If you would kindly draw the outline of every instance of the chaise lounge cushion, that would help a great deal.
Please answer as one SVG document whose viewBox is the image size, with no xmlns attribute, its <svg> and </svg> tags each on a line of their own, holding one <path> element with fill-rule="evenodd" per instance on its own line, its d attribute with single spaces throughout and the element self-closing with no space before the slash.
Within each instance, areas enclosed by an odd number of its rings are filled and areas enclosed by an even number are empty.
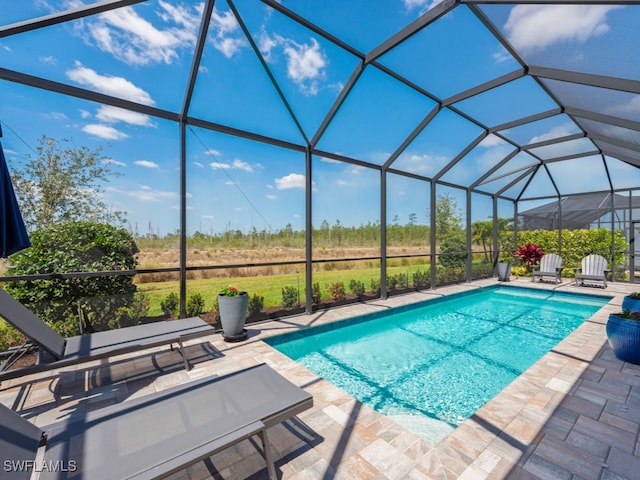
<svg viewBox="0 0 640 480">
<path fill-rule="evenodd" d="M 47 465 L 57 465 L 76 470 L 68 473 L 69 478 L 85 478 L 93 480 L 106 480 L 132 478 L 161 478 L 176 472 L 256 433 L 264 434 L 266 429 L 296 415 L 312 406 L 313 400 L 311 395 L 293 384 L 264 363 L 235 373 L 219 377 L 210 377 L 80 415 L 73 416 L 43 428 L 46 439 L 43 460 Z M 27 421 L 0 404 L 0 422 L 3 426 L 3 438 L 20 438 L 24 436 L 20 428 L 33 433 L 34 427 Z M 263 435 L 269 472 L 273 477 L 273 466 L 268 449 L 268 440 Z M 42 472 L 40 479 L 66 478 L 66 474 Z M 0 456 L 14 455 L 14 451 L 8 451 L 6 443 L 0 443 Z M 33 448 L 33 442 L 27 442 L 21 451 Z M 36 457 L 33 449 L 31 459 Z"/>
</svg>

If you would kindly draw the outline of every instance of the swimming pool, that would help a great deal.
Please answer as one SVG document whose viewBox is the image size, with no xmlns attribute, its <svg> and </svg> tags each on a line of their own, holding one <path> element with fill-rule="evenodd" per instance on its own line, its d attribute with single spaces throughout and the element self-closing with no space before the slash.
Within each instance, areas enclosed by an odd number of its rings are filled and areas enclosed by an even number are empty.
<svg viewBox="0 0 640 480">
<path fill-rule="evenodd" d="M 432 443 L 439 441 L 609 301 L 611 297 L 565 293 L 517 287 L 498 286 L 484 288 L 370 314 L 274 337 L 266 340 L 270 345 L 366 404 Z"/>
</svg>

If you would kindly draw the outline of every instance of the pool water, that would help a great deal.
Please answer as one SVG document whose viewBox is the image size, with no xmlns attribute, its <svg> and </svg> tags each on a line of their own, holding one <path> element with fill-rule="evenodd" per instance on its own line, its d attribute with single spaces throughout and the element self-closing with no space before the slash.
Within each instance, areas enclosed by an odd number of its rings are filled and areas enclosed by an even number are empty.
<svg viewBox="0 0 640 480">
<path fill-rule="evenodd" d="M 480 289 L 424 302 L 274 337 L 266 341 L 273 347 L 381 413 L 388 416 L 431 443 L 436 443 L 483 405 L 609 301 L 611 297 L 554 292 L 516 287 L 500 286 Z"/>
</svg>

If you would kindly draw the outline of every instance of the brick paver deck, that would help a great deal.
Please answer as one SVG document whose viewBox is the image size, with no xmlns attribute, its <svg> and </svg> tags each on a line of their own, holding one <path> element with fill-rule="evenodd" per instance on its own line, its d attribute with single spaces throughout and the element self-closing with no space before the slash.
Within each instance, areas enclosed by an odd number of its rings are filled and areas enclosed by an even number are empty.
<svg viewBox="0 0 640 480">
<path fill-rule="evenodd" d="M 184 371 L 179 355 L 165 347 L 66 369 L 3 382 L 0 386 L 0 401 L 38 425 L 170 387 L 195 378 L 214 374 L 219 375 L 264 361 L 314 396 L 314 407 L 294 419 L 269 431 L 280 479 L 292 480 L 343 479 L 347 480 L 444 479 L 478 480 L 487 479 L 640 479 L 640 367 L 617 360 L 606 343 L 605 326 L 608 313 L 619 310 L 623 295 L 635 290 L 633 285 L 612 282 L 606 290 L 575 286 L 566 281 L 560 285 L 532 283 L 527 278 L 511 284 L 615 296 L 613 300 L 437 445 L 427 443 L 268 346 L 261 339 L 297 328 L 324 323 L 351 316 L 495 283 L 491 280 L 420 292 L 250 326 L 248 341 L 227 345 L 219 334 L 189 343 L 188 350 L 193 369 Z M 267 476 L 258 440 L 247 440 L 174 476 L 187 479 L 260 479 Z"/>
</svg>

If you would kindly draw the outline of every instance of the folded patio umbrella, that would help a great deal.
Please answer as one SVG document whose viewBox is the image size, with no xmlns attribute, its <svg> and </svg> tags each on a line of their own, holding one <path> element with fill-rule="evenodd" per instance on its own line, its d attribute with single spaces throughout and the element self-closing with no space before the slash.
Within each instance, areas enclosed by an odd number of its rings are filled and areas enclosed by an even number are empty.
<svg viewBox="0 0 640 480">
<path fill-rule="evenodd" d="M 1 142 L 0 145 L 0 258 L 5 258 L 12 254 L 30 246 L 30 242 L 17 201 L 9 173 Z M 0 137 L 2 137 L 2 132 L 0 128 Z"/>
</svg>

